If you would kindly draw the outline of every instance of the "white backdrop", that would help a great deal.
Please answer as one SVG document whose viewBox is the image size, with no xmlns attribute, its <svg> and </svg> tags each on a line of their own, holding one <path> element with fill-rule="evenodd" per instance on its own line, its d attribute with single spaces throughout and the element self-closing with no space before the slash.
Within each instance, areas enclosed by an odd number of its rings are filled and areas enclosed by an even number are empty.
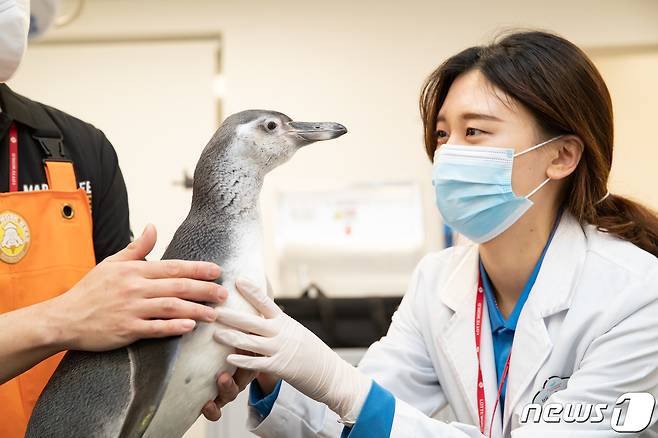
<svg viewBox="0 0 658 438">
<path fill-rule="evenodd" d="M 97 44 L 75 43 L 31 46 L 17 75 L 9 84 L 15 91 L 58 108 L 93 124 L 104 132 L 115 147 L 128 189 L 132 230 L 137 235 L 148 222 L 156 224 L 160 237 L 151 257 L 159 258 L 178 226 L 187 214 L 192 192 L 174 184 L 181 179 L 184 168 L 192 174 L 198 156 L 217 126 L 216 105 L 213 89 L 219 40 L 203 40 L 108 43 Z"/>
</svg>

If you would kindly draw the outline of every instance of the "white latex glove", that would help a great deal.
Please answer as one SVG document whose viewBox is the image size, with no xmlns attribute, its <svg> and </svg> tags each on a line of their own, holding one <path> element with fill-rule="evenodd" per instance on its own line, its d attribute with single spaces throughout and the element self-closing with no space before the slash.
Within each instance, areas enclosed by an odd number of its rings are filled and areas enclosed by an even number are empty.
<svg viewBox="0 0 658 438">
<path fill-rule="evenodd" d="M 370 389 L 372 381 L 347 362 L 341 358 L 315 335 L 299 323 L 284 313 L 265 292 L 249 282 L 241 279 L 235 282 L 238 290 L 265 318 L 222 307 L 217 309 L 218 321 L 228 327 L 218 329 L 214 337 L 218 342 L 239 349 L 251 352 L 262 356 L 250 356 L 238 354 L 230 354 L 226 361 L 237 367 L 272 374 L 284 380 L 309 397 L 324 403 L 332 410 L 338 414 L 345 423 L 352 424 L 356 421 Z"/>
</svg>

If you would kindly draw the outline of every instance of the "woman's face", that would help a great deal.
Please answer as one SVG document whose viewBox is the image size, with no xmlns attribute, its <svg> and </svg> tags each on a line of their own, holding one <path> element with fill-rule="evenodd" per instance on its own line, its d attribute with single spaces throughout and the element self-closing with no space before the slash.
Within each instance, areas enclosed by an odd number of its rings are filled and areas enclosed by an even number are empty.
<svg viewBox="0 0 658 438">
<path fill-rule="evenodd" d="M 493 87 L 479 70 L 473 70 L 459 76 L 452 84 L 444 103 L 439 112 L 437 121 L 438 147 L 444 144 L 474 145 L 513 148 L 517 153 L 548 139 L 544 137 L 531 113 L 500 90 Z M 517 196 L 525 196 L 538 186 L 547 178 L 546 171 L 555 155 L 547 152 L 552 144 L 529 152 L 514 159 L 512 175 L 512 188 Z"/>
</svg>

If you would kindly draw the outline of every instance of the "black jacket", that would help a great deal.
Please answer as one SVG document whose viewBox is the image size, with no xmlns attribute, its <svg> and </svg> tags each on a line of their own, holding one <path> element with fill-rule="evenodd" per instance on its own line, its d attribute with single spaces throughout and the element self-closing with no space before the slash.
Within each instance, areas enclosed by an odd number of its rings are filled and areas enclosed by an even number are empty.
<svg viewBox="0 0 658 438">
<path fill-rule="evenodd" d="M 94 249 L 97 263 L 126 246 L 131 238 L 127 193 L 115 150 L 102 132 L 93 126 L 54 108 L 28 99 L 15 93 L 5 84 L 0 84 L 0 177 L 0 192 L 7 192 L 9 188 L 9 149 L 8 136 L 10 123 L 14 120 L 18 127 L 18 150 L 19 190 L 24 191 L 47 189 L 47 181 L 42 160 L 46 156 L 39 142 L 33 136 L 41 132 L 57 130 L 62 134 L 65 156 L 73 161 L 78 185 L 87 191 L 92 209 Z"/>
</svg>

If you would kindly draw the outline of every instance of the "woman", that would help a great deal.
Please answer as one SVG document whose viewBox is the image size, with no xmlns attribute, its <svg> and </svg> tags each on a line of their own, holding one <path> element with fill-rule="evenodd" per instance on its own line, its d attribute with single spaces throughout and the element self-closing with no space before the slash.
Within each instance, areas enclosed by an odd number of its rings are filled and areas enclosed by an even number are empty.
<svg viewBox="0 0 658 438">
<path fill-rule="evenodd" d="M 613 122 L 610 96 L 602 78 L 583 52 L 564 38 L 541 32 L 514 33 L 487 47 L 471 47 L 448 59 L 429 76 L 421 95 L 427 155 L 433 158 L 437 206 L 446 223 L 476 243 L 429 254 L 420 262 L 387 335 L 369 348 L 357 371 L 343 362 L 313 335 L 280 311 L 262 292 L 242 282 L 239 289 L 262 311 L 263 319 L 220 309 L 218 319 L 232 328 L 217 332 L 216 340 L 261 355 L 257 358 L 237 354 L 228 357 L 234 365 L 264 373 L 253 386 L 251 426 L 261 436 L 338 436 L 361 437 L 456 437 L 617 436 L 618 431 L 657 436 L 654 400 L 658 390 L 658 220 L 653 212 L 606 189 L 613 156 Z M 430 417 L 449 403 L 458 421 L 447 424 Z"/>
</svg>

